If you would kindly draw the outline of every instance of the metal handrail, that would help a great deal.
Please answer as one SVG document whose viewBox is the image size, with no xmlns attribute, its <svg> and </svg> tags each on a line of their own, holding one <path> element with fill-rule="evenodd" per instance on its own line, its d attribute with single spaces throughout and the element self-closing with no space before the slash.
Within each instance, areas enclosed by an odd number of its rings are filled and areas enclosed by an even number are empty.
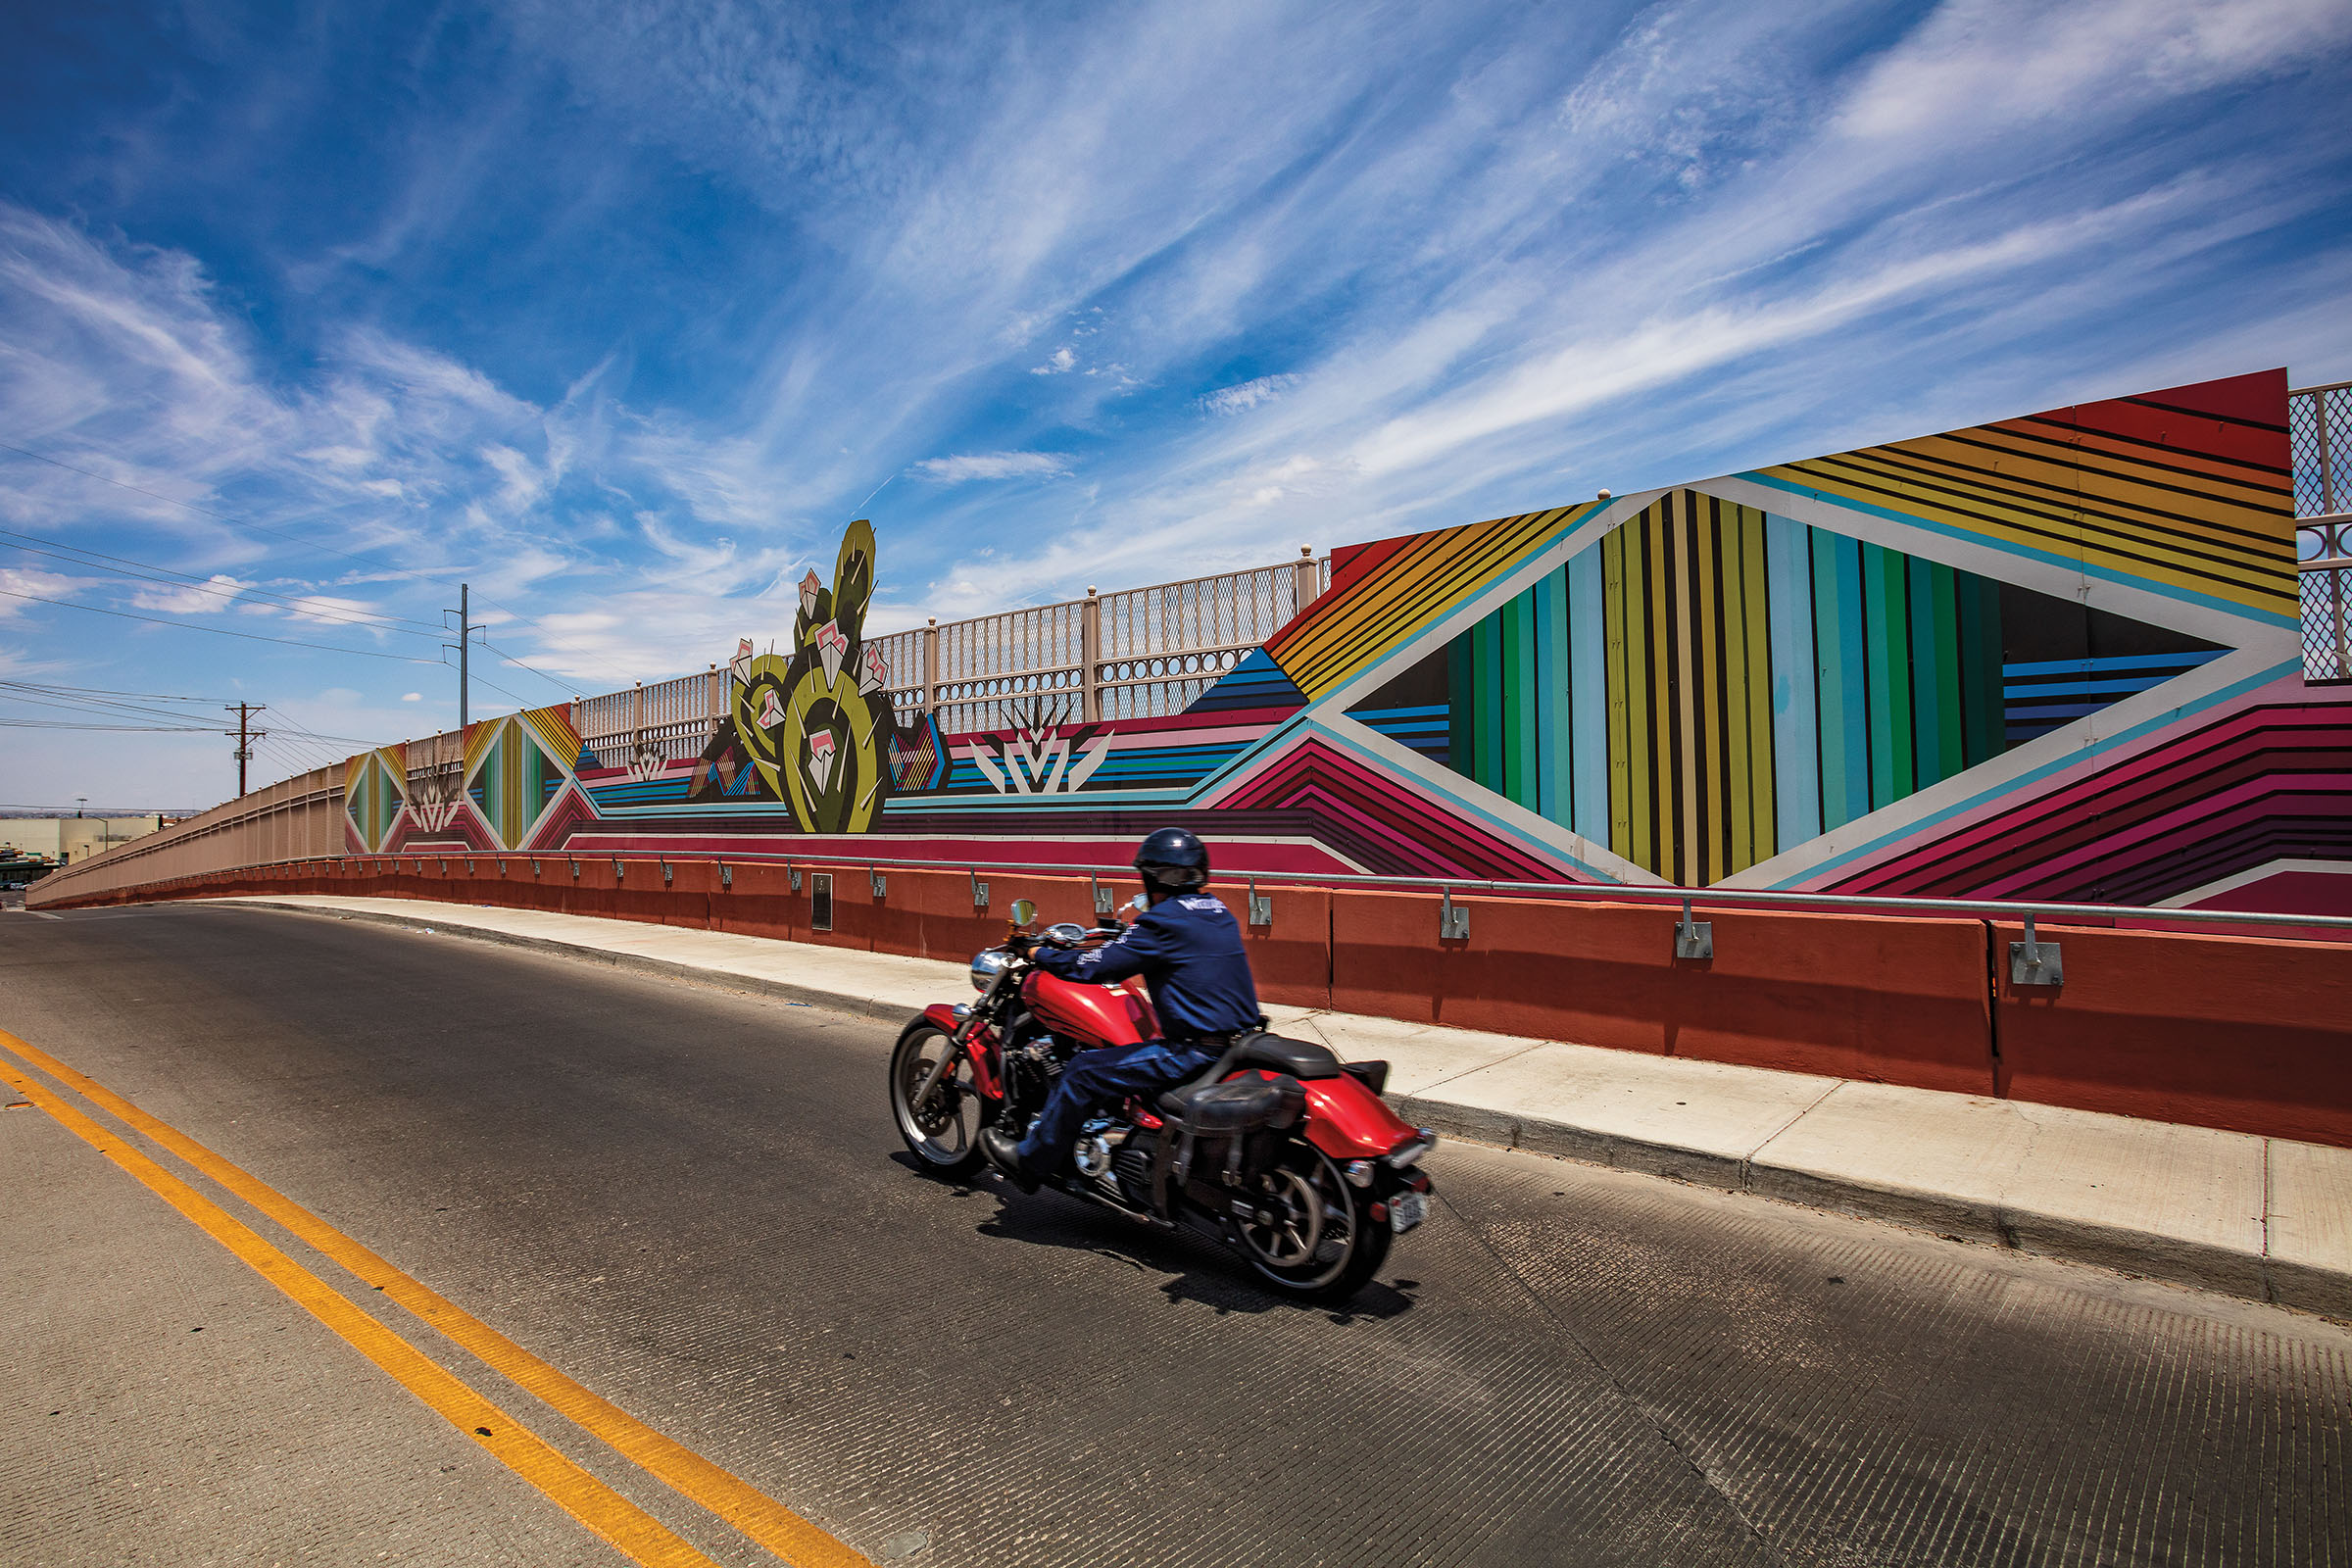
<svg viewBox="0 0 2352 1568">
<path fill-rule="evenodd" d="M 1981 917 L 2128 919 L 2340 929 L 2352 935 L 2352 916 L 2283 914 L 2261 911 L 2180 909 L 2157 906 L 1800 893 L 1761 890 L 1683 888 L 1666 885 L 1558 883 L 1345 873 L 1236 871 L 1218 877 L 1227 885 L 1261 882 L 1315 886 L 1383 887 L 1469 893 L 1494 893 L 1620 902 L 1628 901 L 1715 906 L 1790 906 L 1812 911 L 1847 909 L 1900 913 L 1962 913 Z M 823 853 L 756 853 L 664 855 L 667 861 L 705 860 L 727 863 L 807 863 L 886 869 L 930 869 L 962 872 L 1020 872 L 1076 877 L 1134 876 L 1133 866 L 1034 862 L 889 858 Z M 507 858 L 577 859 L 583 857 L 572 852 L 504 853 Z M 344 857 L 352 860 L 447 858 L 446 854 Z M 601 851 L 590 858 L 612 858 Z"/>
</svg>

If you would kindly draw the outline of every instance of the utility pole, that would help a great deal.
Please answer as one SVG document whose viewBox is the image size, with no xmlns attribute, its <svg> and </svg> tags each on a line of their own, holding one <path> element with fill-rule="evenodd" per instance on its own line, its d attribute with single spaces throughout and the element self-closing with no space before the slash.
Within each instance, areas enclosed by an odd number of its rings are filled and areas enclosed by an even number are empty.
<svg viewBox="0 0 2352 1568">
<path fill-rule="evenodd" d="M 459 618 L 459 639 L 457 643 L 459 678 L 458 729 L 462 747 L 469 715 L 468 648 L 472 633 L 486 630 L 486 623 L 474 624 L 469 622 L 469 584 L 461 583 L 461 605 L 455 612 Z"/>
<path fill-rule="evenodd" d="M 235 755 L 238 770 L 238 795 L 241 799 L 247 792 L 248 764 L 253 756 L 252 742 L 266 736 L 269 732 L 250 729 L 251 715 L 266 710 L 266 705 L 241 704 L 224 706 L 225 710 L 237 713 L 239 722 L 235 734 L 238 744 Z"/>
</svg>

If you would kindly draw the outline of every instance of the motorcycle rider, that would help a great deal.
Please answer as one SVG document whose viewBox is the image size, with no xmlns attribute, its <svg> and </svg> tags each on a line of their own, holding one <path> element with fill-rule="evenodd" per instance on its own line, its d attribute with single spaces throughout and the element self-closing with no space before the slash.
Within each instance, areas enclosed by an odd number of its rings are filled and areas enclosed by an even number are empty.
<svg viewBox="0 0 2352 1568">
<path fill-rule="evenodd" d="M 1133 861 L 1144 882 L 1143 912 L 1117 939 L 1089 950 L 1037 946 L 1030 956 L 1034 964 L 1069 981 L 1105 984 L 1142 974 L 1166 1035 L 1141 1044 L 1082 1051 L 1070 1060 L 1028 1131 L 1018 1144 L 995 1126 L 980 1138 L 987 1156 L 1026 1193 L 1059 1170 L 1087 1114 L 1131 1095 L 1153 1095 L 1197 1076 L 1214 1064 L 1238 1031 L 1260 1027 L 1262 1017 L 1238 923 L 1221 901 L 1203 892 L 1210 870 L 1206 847 L 1192 832 L 1171 826 L 1150 834 Z"/>
</svg>

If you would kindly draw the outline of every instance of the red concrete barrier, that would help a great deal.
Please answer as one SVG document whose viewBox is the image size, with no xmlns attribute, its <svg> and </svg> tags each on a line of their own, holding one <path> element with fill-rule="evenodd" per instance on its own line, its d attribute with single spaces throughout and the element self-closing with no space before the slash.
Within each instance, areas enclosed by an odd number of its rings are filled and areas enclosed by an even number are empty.
<svg viewBox="0 0 2352 1568">
<path fill-rule="evenodd" d="M 677 879 L 681 866 L 658 859 L 622 857 L 616 861 L 608 857 L 598 862 L 612 874 L 610 906 L 611 916 L 646 923 L 671 924 L 707 928 L 709 921 L 707 897 L 690 882 L 682 886 Z M 715 869 L 710 874 L 715 885 Z"/>
<path fill-rule="evenodd" d="M 1271 902 L 1271 922 L 1261 926 L 1250 922 L 1250 895 L 1246 883 L 1215 889 L 1242 927 L 1245 945 L 1262 1004 L 1326 1008 L 1332 1005 L 1332 943 L 1333 894 L 1321 889 L 1263 887 L 1259 898 Z"/>
<path fill-rule="evenodd" d="M 2352 949 L 2341 943 L 2038 926 L 2036 939 L 2059 944 L 2063 986 L 2015 985 L 2009 977 L 2009 944 L 2023 939 L 2022 927 L 2004 922 L 1993 927 L 1997 1002 L 1995 1016 L 2002 1094 L 2010 1098 L 2352 1148 Z"/>
<path fill-rule="evenodd" d="M 784 866 L 765 862 L 726 862 L 716 890 L 710 895 L 709 906 L 711 929 L 777 940 L 795 940 L 806 925 L 805 894 L 794 894 Z"/>
<path fill-rule="evenodd" d="M 1457 898 L 1470 922 L 1466 940 L 1439 940 L 1440 897 L 1348 892 L 1332 896 L 1332 1006 L 1339 1009 L 1582 1044 L 1979 1094 L 1994 1092 L 1981 928 L 1975 921 L 1711 911 L 1715 953 L 1711 959 L 1678 959 L 1673 953 L 1678 910 L 1654 906 Z"/>
<path fill-rule="evenodd" d="M 564 856 L 547 865 L 547 870 L 557 876 L 562 891 L 562 912 L 610 918 L 618 917 L 613 895 L 623 878 L 615 877 L 613 858 L 598 855 Z"/>
</svg>

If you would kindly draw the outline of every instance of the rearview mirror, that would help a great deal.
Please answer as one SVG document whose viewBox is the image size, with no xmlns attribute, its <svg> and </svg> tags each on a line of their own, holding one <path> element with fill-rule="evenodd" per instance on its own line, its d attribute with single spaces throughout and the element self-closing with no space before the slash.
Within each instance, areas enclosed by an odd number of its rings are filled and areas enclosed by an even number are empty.
<svg viewBox="0 0 2352 1568">
<path fill-rule="evenodd" d="M 1012 924 L 1018 927 L 1026 927 L 1034 921 L 1038 912 L 1032 900 L 1022 899 L 1014 902 L 1010 906 L 1009 917 Z"/>
</svg>

